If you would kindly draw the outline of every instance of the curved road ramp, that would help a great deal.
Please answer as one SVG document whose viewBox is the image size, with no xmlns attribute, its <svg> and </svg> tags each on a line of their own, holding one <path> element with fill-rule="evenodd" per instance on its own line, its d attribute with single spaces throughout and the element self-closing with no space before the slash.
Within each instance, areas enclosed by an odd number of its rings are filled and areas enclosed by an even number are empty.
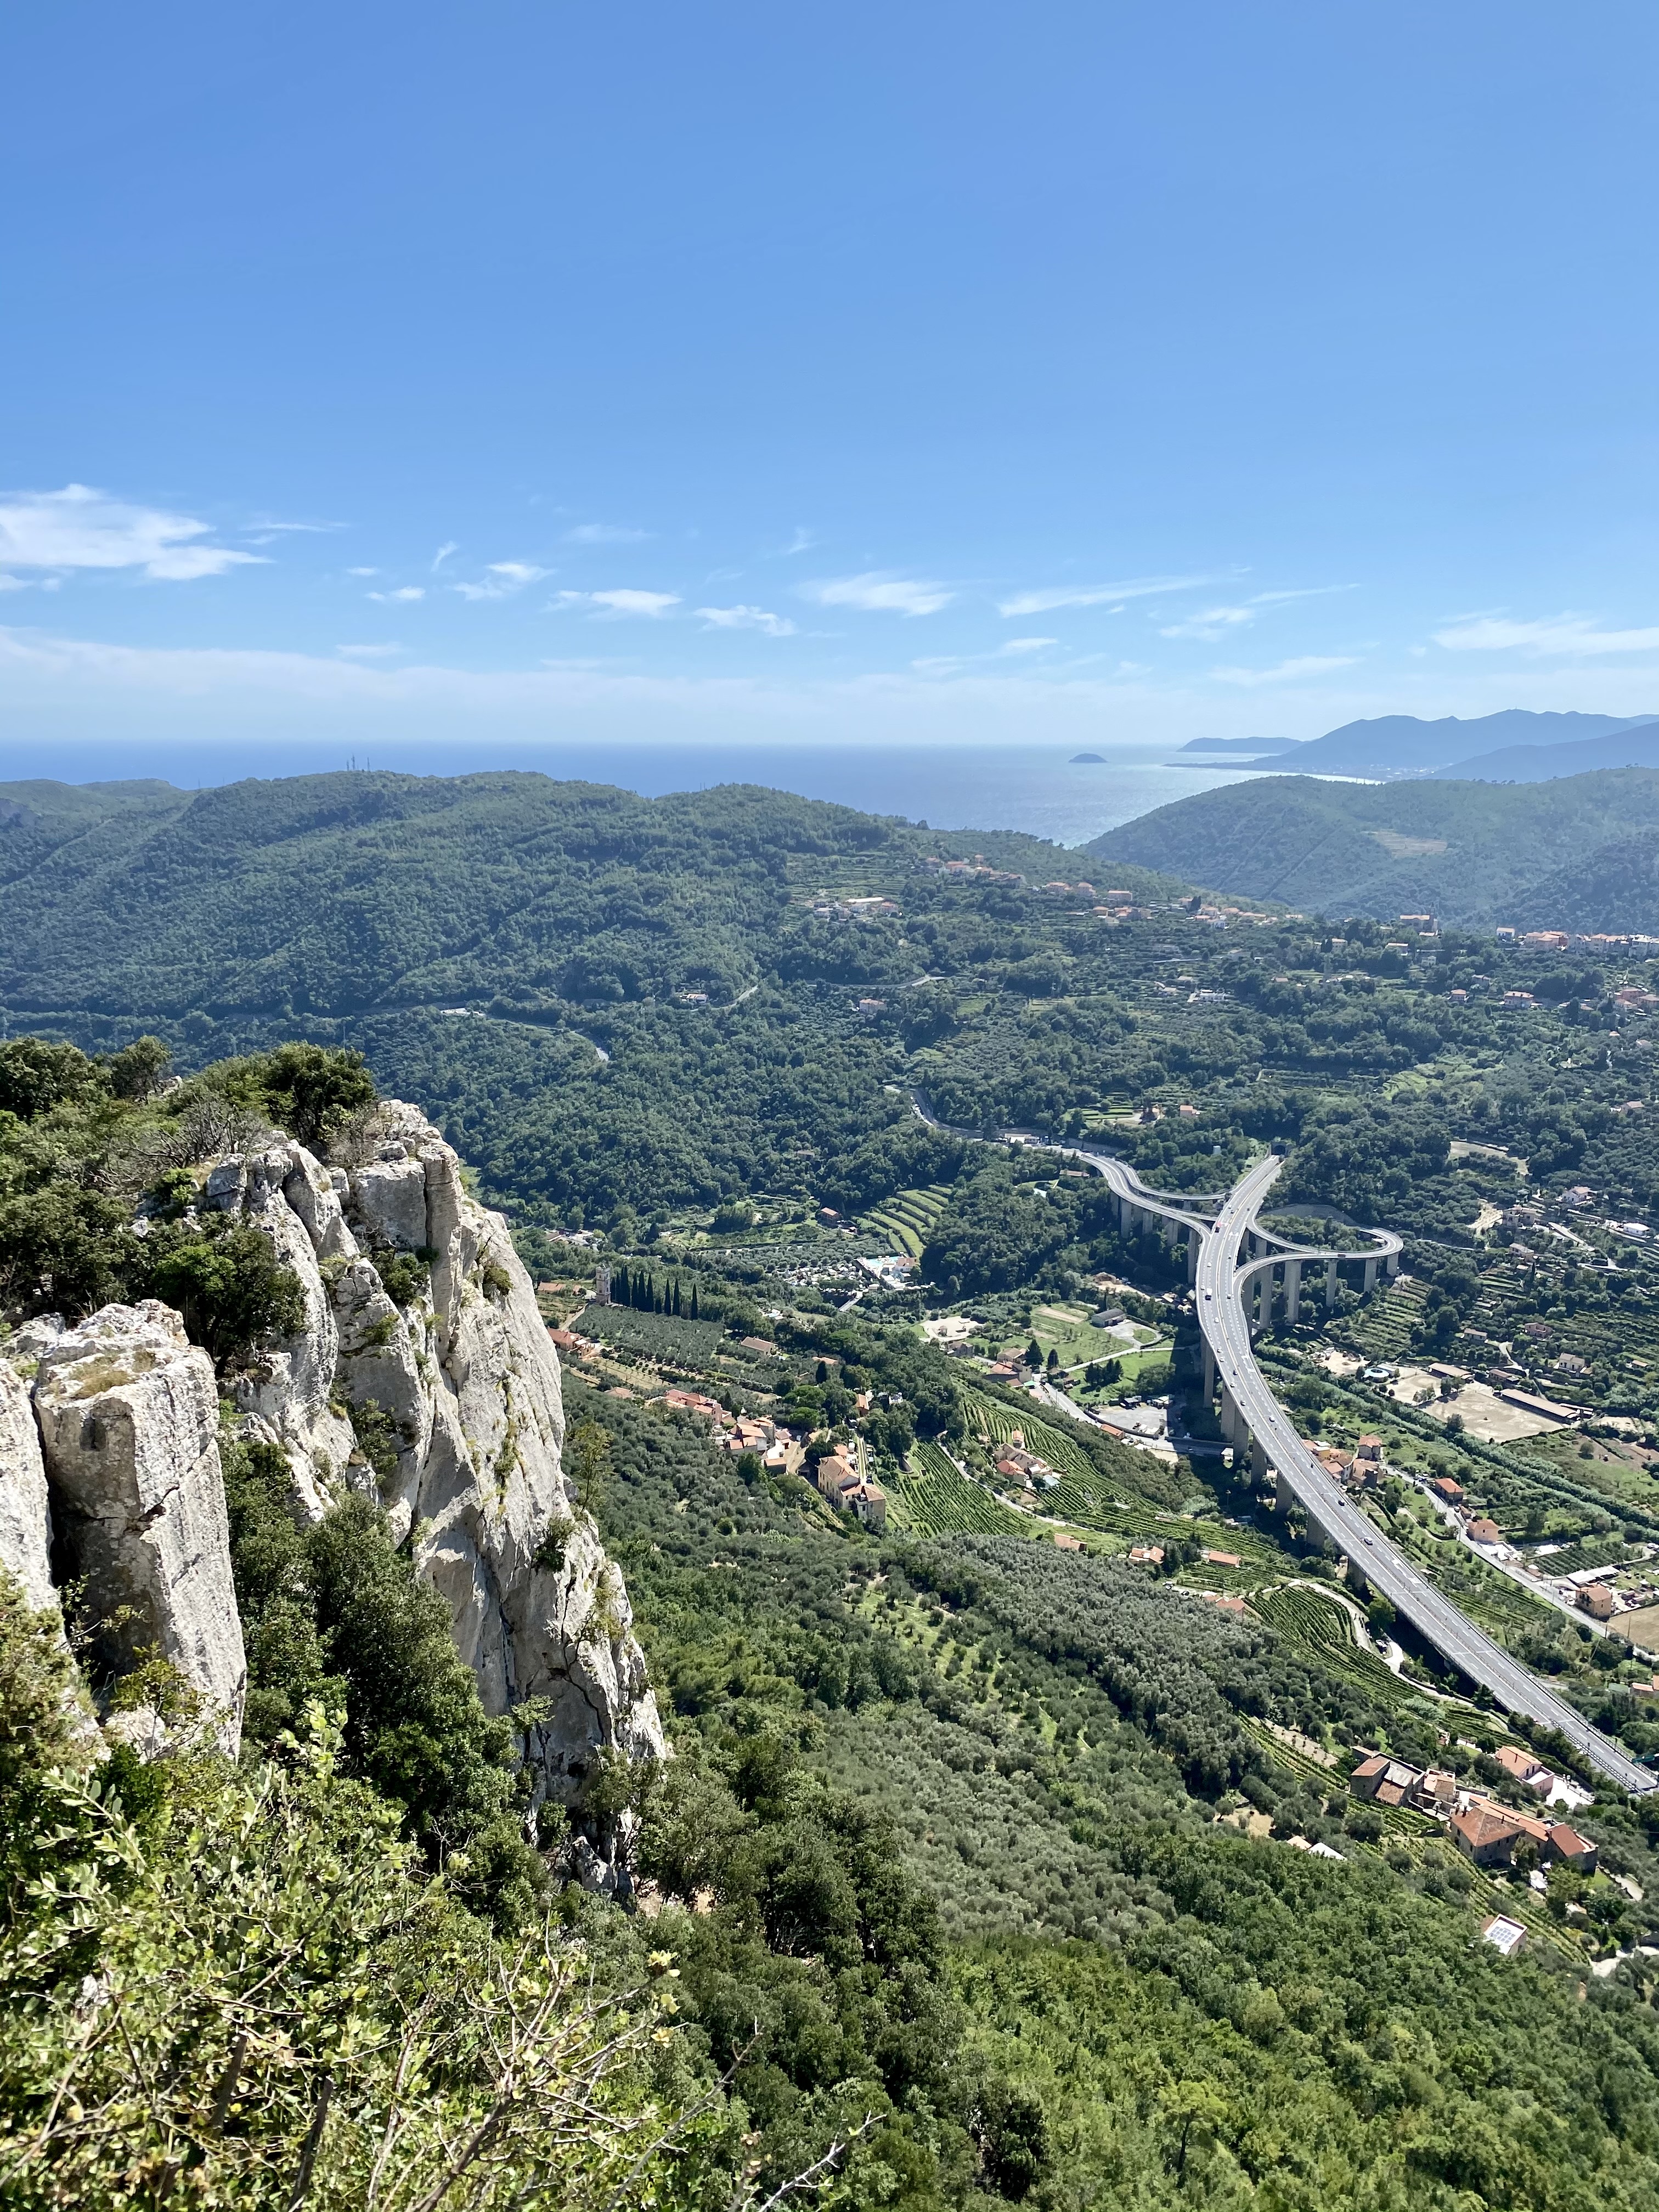
<svg viewBox="0 0 1659 2212">
<path fill-rule="evenodd" d="M 1174 1194 L 1152 1191 L 1127 1164 L 1108 1155 L 1067 1145 L 1044 1145 L 1099 1172 L 1116 1195 L 1124 1231 L 1150 1231 L 1171 1248 L 1184 1247 L 1205 1349 L 1205 1383 L 1212 1398 L 1219 1384 L 1222 1430 L 1237 1455 L 1247 1455 L 1258 1480 L 1272 1468 L 1281 1501 L 1293 1498 L 1305 1510 L 1310 1530 L 1347 1555 L 1351 1573 L 1382 1595 L 1421 1637 L 1472 1682 L 1487 1687 L 1500 1707 L 1559 1732 L 1598 1771 L 1632 1795 L 1659 1790 L 1656 1778 L 1484 1632 L 1418 1571 L 1313 1456 L 1255 1362 L 1252 1337 L 1267 1322 L 1281 1288 L 1287 1318 L 1295 1321 L 1311 1280 L 1331 1304 L 1342 1265 L 1358 1269 L 1364 1292 L 1397 1268 L 1401 1240 L 1391 1232 L 1373 1231 L 1371 1251 L 1347 1255 L 1290 1243 L 1261 1228 L 1260 1210 L 1285 1161 L 1270 1153 L 1224 1194 Z M 1001 1142 L 1042 1143 L 1030 1132 L 1005 1132 Z"/>
</svg>

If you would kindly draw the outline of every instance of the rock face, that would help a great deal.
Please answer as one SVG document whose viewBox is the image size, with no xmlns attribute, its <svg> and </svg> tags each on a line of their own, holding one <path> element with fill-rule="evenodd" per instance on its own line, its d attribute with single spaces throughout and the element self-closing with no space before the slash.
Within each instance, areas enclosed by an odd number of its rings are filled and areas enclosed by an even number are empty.
<svg viewBox="0 0 1659 2212">
<path fill-rule="evenodd" d="M 526 1731 L 536 1796 L 580 1811 L 586 1784 L 602 1759 L 665 1757 L 665 1743 L 620 1575 L 567 1489 L 561 1463 L 564 1425 L 557 1361 L 505 1223 L 471 1198 L 456 1155 L 416 1108 L 387 1101 L 376 1115 L 374 1157 L 330 1170 L 295 1143 L 222 1163 L 211 1173 L 206 1202 L 240 1212 L 269 1237 L 305 1287 L 308 1320 L 301 1336 L 274 1351 L 264 1376 L 236 1386 L 236 1402 L 252 1431 L 282 1444 L 294 1473 L 295 1514 L 313 1519 L 343 1483 L 379 1499 L 399 1541 L 413 1533 L 417 1565 L 449 1604 L 457 1646 L 476 1674 L 486 1711 L 498 1716 L 535 1699 L 545 1715 Z M 593 1823 L 585 1837 L 586 1875 L 600 1887 L 626 1886 L 626 1838 Z"/>
<path fill-rule="evenodd" d="M 217 1442 L 218 1402 L 214 1368 L 206 1353 L 189 1344 L 178 1316 L 155 1300 L 133 1307 L 111 1305 L 55 1340 L 42 1355 L 33 1395 L 43 1455 L 70 1574 L 86 1583 L 88 1609 L 103 1622 L 101 1659 L 115 1668 L 130 1668 L 152 1649 L 172 1662 L 214 1718 L 221 1741 L 233 1753 L 238 1743 L 247 1673 L 231 1573 L 226 1509 Z"/>
<path fill-rule="evenodd" d="M 27 1383 L 9 1360 L 0 1357 L 0 1565 L 20 1584 L 30 1607 L 37 1612 L 56 1605 L 58 1598 L 51 1577 L 51 1522 L 47 1483 Z"/>
<path fill-rule="evenodd" d="M 302 1331 L 269 1350 L 254 1372 L 230 1382 L 230 1395 L 251 1431 L 283 1449 L 289 1462 L 297 1497 L 309 1519 L 319 1518 L 356 1444 L 349 1421 L 331 1405 L 338 1340 L 331 1300 L 319 1264 L 355 1259 L 356 1249 L 331 1178 L 304 1148 L 289 1139 L 263 1152 L 229 1158 L 210 1170 L 203 1199 L 204 1209 L 240 1212 L 270 1240 L 278 1260 L 299 1278 L 307 1316 Z"/>
<path fill-rule="evenodd" d="M 287 1139 L 218 1162 L 208 1173 L 198 1208 L 235 1215 L 264 1236 L 304 1292 L 304 1326 L 238 1373 L 217 1379 L 207 1353 L 189 1345 L 179 1316 L 158 1303 L 106 1307 L 75 1328 L 35 1322 L 8 1340 L 0 1365 L 0 1558 L 39 1607 L 53 1602 L 52 1565 L 87 1583 L 89 1609 L 105 1621 L 103 1663 L 121 1672 L 152 1647 L 170 1661 L 218 1718 L 222 1742 L 234 1751 L 246 1689 L 246 1662 L 232 1581 L 218 1438 L 221 1390 L 230 1395 L 240 1431 L 278 1448 L 288 1462 L 295 1520 L 314 1523 L 349 1487 L 374 1498 L 450 1609 L 456 1643 L 492 1716 L 520 1710 L 534 1797 L 571 1810 L 579 1875 L 596 1888 L 628 1887 L 628 1823 L 587 1814 L 587 1786 L 603 1763 L 667 1756 L 622 1577 L 562 1476 L 563 1412 L 557 1360 L 503 1220 L 471 1199 L 457 1157 L 416 1109 L 389 1101 L 378 1109 L 369 1157 L 331 1168 Z"/>
</svg>

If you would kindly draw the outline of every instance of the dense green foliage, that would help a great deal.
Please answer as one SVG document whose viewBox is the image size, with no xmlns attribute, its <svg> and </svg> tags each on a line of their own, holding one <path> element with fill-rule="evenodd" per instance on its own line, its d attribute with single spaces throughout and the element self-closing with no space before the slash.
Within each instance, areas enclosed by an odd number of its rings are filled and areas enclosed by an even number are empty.
<svg viewBox="0 0 1659 2212">
<path fill-rule="evenodd" d="M 232 1147 L 284 1129 L 318 1140 L 374 1098 L 374 1085 L 356 1054 L 301 1045 L 224 1063 L 162 1091 L 167 1051 L 148 1036 L 117 1054 L 89 1060 L 76 1048 L 27 1037 L 0 1045 L 0 1096 L 13 1103 L 0 1112 L 0 1304 L 15 1314 L 56 1310 L 71 1321 L 111 1299 L 161 1298 L 181 1314 L 191 1340 L 206 1348 L 222 1370 L 256 1359 L 261 1346 L 296 1331 L 305 1317 L 299 1283 L 257 1230 L 215 1210 L 198 1211 L 196 1167 Z"/>
<path fill-rule="evenodd" d="M 796 1925 L 755 1887 L 750 1840 L 807 1808 L 831 1840 L 793 1839 L 831 1945 L 836 1895 L 850 1938 L 860 1910 L 836 1881 L 838 1790 L 895 1838 L 905 1865 L 934 1891 L 956 1948 L 924 2014 L 949 2058 L 950 2087 L 910 2088 L 892 2125 L 928 2186 L 907 2202 L 950 2197 L 951 2127 L 967 2135 L 981 2187 L 1040 2203 L 1238 2201 L 1256 2187 L 1278 2203 L 1442 2205 L 1466 2189 L 1482 2203 L 1559 2207 L 1643 2202 L 1659 2144 L 1659 2044 L 1630 1973 L 1597 1984 L 1474 1945 L 1470 1874 L 1450 1853 L 1394 1859 L 1348 1831 L 1301 1765 L 1281 1765 L 1258 1721 L 1347 1735 L 1388 1727 L 1404 1755 L 1437 1756 L 1435 1714 L 1389 1713 L 1322 1647 L 1219 1616 L 1187 1594 L 1115 1566 L 997 1539 L 884 1550 L 800 1522 L 787 1483 L 773 1496 L 712 1457 L 692 1422 L 610 1406 L 619 1474 L 606 1513 L 663 1680 L 682 1717 L 683 1764 L 647 1824 L 651 1863 L 683 1893 L 701 1884 L 718 1900 L 685 1953 L 687 2002 L 697 2021 L 760 2020 L 763 2039 L 738 2071 L 768 2063 L 778 2125 L 803 2130 L 817 2087 L 797 2014 L 779 2014 L 761 1954 L 738 1947 L 746 1914 L 790 1942 Z M 1217 1804 L 1267 1807 L 1279 1833 L 1332 1838 L 1346 1864 L 1240 1838 L 1213 1823 Z M 882 2038 L 896 1992 L 866 2017 Z"/>
<path fill-rule="evenodd" d="M 213 1755 L 185 1747 L 146 1769 L 117 1757 L 96 1770 L 61 1705 L 67 1668 L 51 1618 L 33 1616 L 0 1577 L 0 2197 L 19 2209 L 193 2203 L 253 2207 L 471 2204 L 594 2209 L 629 2199 L 691 2206 L 730 2195 L 739 2156 L 735 2113 L 692 2117 L 696 2057 L 673 2030 L 666 1969 L 618 1925 L 599 1928 L 599 1947 L 556 1920 L 502 1945 L 398 1837 L 396 1808 L 342 1771 L 335 1736 L 314 1706 L 278 1763 L 231 1770 Z"/>
<path fill-rule="evenodd" d="M 475 1680 L 455 1650 L 446 1602 L 416 1576 L 409 1553 L 393 1546 L 380 1513 L 360 1497 L 339 1504 L 317 1526 L 301 1533 L 290 1516 L 291 1474 L 274 1447 L 226 1438 L 222 1445 L 236 1593 L 250 1668 L 245 1732 L 250 1742 L 271 1748 L 315 1705 L 338 1716 L 347 1770 L 367 1779 L 402 1812 L 404 1826 L 434 1863 L 464 1850 L 471 1867 L 459 1890 L 505 1925 L 523 1922 L 548 1882 L 543 1863 L 523 1840 L 516 1736 L 510 1719 L 485 1717 Z"/>
<path fill-rule="evenodd" d="M 1659 827 L 1659 771 L 1623 768 L 1539 783 L 1504 784 L 1430 780 L 1364 785 L 1299 776 L 1267 776 L 1193 795 L 1109 831 L 1085 848 L 1098 862 L 1151 864 L 1221 891 L 1281 901 L 1316 913 L 1392 917 L 1402 912 L 1431 911 L 1458 923 L 1600 930 L 1653 930 L 1651 830 Z"/>
</svg>

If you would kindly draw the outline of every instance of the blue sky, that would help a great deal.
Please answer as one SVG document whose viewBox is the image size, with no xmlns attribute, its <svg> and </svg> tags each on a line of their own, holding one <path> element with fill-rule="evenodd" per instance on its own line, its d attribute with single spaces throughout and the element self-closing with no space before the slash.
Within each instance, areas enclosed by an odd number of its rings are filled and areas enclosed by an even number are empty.
<svg viewBox="0 0 1659 2212">
<path fill-rule="evenodd" d="M 8 101 L 0 370 L 0 690 L 9 759 L 91 736 L 147 754 L 180 736 L 374 744 L 463 731 L 483 764 L 532 739 L 1103 741 L 1319 731 L 1360 713 L 1480 713 L 1510 704 L 1659 713 L 1654 169 L 1659 21 L 1650 4 L 1288 5 L 763 5 L 213 6 L 57 3 L 0 26 Z"/>
</svg>

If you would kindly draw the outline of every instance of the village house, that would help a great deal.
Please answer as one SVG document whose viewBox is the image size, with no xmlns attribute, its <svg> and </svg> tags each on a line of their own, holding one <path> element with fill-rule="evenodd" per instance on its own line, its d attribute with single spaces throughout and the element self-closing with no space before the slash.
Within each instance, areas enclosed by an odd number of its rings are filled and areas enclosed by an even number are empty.
<svg viewBox="0 0 1659 2212">
<path fill-rule="evenodd" d="M 1524 1924 L 1504 1915 L 1494 1915 L 1482 1923 L 1482 1937 L 1506 1958 L 1515 1955 L 1525 1943 L 1527 1933 Z"/>
<path fill-rule="evenodd" d="M 1429 1486 L 1431 1491 L 1449 1503 L 1455 1504 L 1462 1502 L 1465 1493 L 1462 1486 L 1451 1477 L 1439 1477 L 1431 1480 Z"/>
<path fill-rule="evenodd" d="M 702 1394 L 672 1387 L 665 1392 L 660 1402 L 670 1410 L 688 1412 L 718 1424 L 725 1421 L 727 1417 L 726 1411 L 716 1401 Z"/>
<path fill-rule="evenodd" d="M 1529 1783 L 1534 1776 L 1544 1771 L 1540 1761 L 1528 1751 L 1519 1746 L 1504 1744 L 1492 1753 L 1495 1762 L 1516 1780 L 1523 1784 Z"/>
<path fill-rule="evenodd" d="M 1350 1788 L 1358 1797 L 1388 1807 L 1403 1806 L 1422 1780 L 1422 1771 L 1406 1763 L 1378 1753 L 1364 1759 L 1350 1777 Z"/>
<path fill-rule="evenodd" d="M 1540 1868 L 1559 1862 L 1587 1876 L 1596 1871 L 1598 1847 L 1565 1822 L 1550 1822 L 1526 1815 L 1471 1793 L 1464 1808 L 1453 1815 L 1449 1831 L 1457 1847 L 1473 1863 L 1484 1867 L 1511 1867 L 1516 1849 L 1524 1841 L 1534 1846 Z"/>
<path fill-rule="evenodd" d="M 1382 1457 L 1382 1443 L 1380 1436 L 1367 1433 L 1361 1436 L 1358 1441 L 1355 1455 L 1359 1461 L 1380 1464 Z"/>
<path fill-rule="evenodd" d="M 1504 1541 L 1502 1530 L 1496 1522 L 1486 1517 L 1471 1518 L 1466 1524 L 1466 1534 L 1471 1542 L 1479 1545 L 1499 1545 Z"/>
<path fill-rule="evenodd" d="M 860 1480 L 858 1471 L 850 1461 L 838 1454 L 832 1454 L 819 1460 L 817 1471 L 817 1483 L 821 1494 L 832 1504 L 839 1504 L 844 1492 L 856 1486 Z"/>
<path fill-rule="evenodd" d="M 842 1509 L 851 1510 L 862 1524 L 878 1533 L 884 1528 L 887 1508 L 886 1496 L 878 1485 L 865 1480 L 857 1482 L 842 1492 L 839 1501 Z"/>
<path fill-rule="evenodd" d="M 768 1421 L 743 1417 L 736 1420 L 726 1439 L 726 1449 L 734 1456 L 750 1450 L 761 1455 L 773 1445 L 777 1433 L 773 1424 Z"/>
</svg>

